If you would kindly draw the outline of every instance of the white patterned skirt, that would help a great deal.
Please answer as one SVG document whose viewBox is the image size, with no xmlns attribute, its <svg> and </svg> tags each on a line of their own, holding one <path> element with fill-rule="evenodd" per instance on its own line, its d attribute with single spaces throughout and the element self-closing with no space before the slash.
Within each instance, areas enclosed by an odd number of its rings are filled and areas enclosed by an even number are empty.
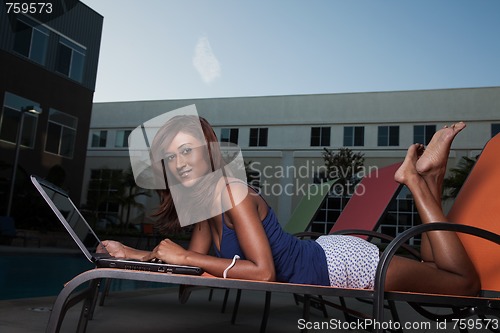
<svg viewBox="0 0 500 333">
<path fill-rule="evenodd" d="M 326 257 L 330 282 L 330 286 L 345 288 L 370 289 L 374 288 L 374 281 L 377 267 L 379 260 L 379 250 L 377 246 L 366 241 L 358 237 L 341 235 L 328 235 L 324 236 L 320 236 L 316 241 L 324 250 Z"/>
</svg>

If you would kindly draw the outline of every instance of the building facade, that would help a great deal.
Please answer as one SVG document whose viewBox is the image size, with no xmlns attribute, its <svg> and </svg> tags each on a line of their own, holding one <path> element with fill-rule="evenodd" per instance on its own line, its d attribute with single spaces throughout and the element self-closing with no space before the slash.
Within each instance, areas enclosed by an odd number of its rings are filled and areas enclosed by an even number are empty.
<svg viewBox="0 0 500 333">
<path fill-rule="evenodd" d="M 461 120 L 467 122 L 467 128 L 458 136 L 453 145 L 448 166 L 455 167 L 462 156 L 475 157 L 490 137 L 500 131 L 500 87 L 480 88 L 360 93 L 251 97 L 95 103 L 93 109 L 81 204 L 93 189 L 87 185 L 93 181 L 105 181 L 114 171 L 130 169 L 127 137 L 134 128 L 153 117 L 184 106 L 195 104 L 199 115 L 205 117 L 213 126 L 221 141 L 229 141 L 238 144 L 249 167 L 259 182 L 261 193 L 275 209 L 282 223 L 286 223 L 296 204 L 320 174 L 324 165 L 322 154 L 325 148 L 333 150 L 343 147 L 364 154 L 366 174 L 374 167 L 380 167 L 402 160 L 409 145 L 416 142 L 426 143 L 436 130 L 452 122 Z M 319 215 L 317 230 L 327 232 L 343 204 L 336 200 L 326 206 Z M 402 193 L 396 205 L 404 206 L 411 219 L 403 225 L 413 224 L 414 208 L 411 202 L 404 202 L 408 193 Z M 155 195 L 136 199 L 146 207 L 142 214 L 149 214 L 158 202 Z M 140 220 L 144 217 L 137 211 Z M 119 209 L 116 204 L 111 210 Z"/>
<path fill-rule="evenodd" d="M 65 0 L 51 3 L 37 3 L 36 13 L 32 14 L 18 3 L 11 5 L 7 3 L 0 8 L 0 116 L 1 188 L 0 192 L 2 205 L 0 216 L 5 214 L 7 200 L 16 151 L 19 151 L 12 207 L 12 215 L 20 221 L 26 212 L 26 193 L 34 187 L 29 183 L 28 174 L 35 174 L 48 178 L 69 191 L 72 197 L 79 201 L 84 172 L 87 144 L 95 85 L 103 21 L 102 16 L 81 2 L 73 0 Z M 37 115 L 30 112 L 34 110 L 42 113 Z"/>
</svg>

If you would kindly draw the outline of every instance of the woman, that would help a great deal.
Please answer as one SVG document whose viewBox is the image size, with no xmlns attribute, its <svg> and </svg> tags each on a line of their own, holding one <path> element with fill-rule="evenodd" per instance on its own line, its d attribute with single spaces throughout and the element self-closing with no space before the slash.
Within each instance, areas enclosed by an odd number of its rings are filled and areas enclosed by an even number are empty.
<svg viewBox="0 0 500 333">
<path fill-rule="evenodd" d="M 114 241 L 104 241 L 103 244 L 111 255 L 145 260 L 157 259 L 174 264 L 199 266 L 212 275 L 241 279 L 327 285 L 352 288 L 372 288 L 379 257 L 378 249 L 373 245 L 356 237 L 327 235 L 320 237 L 317 241 L 296 239 L 282 230 L 272 209 L 261 196 L 242 182 L 234 179 L 229 175 L 213 177 L 213 171 L 223 167 L 224 163 L 217 148 L 217 138 L 206 119 L 190 116 L 172 118 L 157 134 L 152 147 L 161 153 L 156 160 L 162 161 L 161 166 L 170 187 L 160 191 L 161 203 L 157 213 L 163 226 L 179 221 L 170 189 L 173 183 L 186 189 L 191 188 L 201 198 L 209 198 L 208 205 L 213 213 L 220 207 L 220 212 L 196 224 L 188 250 L 166 238 L 151 252 L 134 249 Z M 402 257 L 394 257 L 389 266 L 385 288 L 390 290 L 468 295 L 475 295 L 480 287 L 476 272 L 457 235 L 453 232 L 433 231 L 422 237 L 421 262 Z M 440 205 L 442 186 L 449 151 L 454 137 L 466 126 L 463 122 L 438 130 L 425 151 L 421 144 L 410 145 L 404 161 L 395 175 L 395 180 L 410 188 L 423 223 L 442 222 L 447 221 Z M 201 130 L 192 130 L 197 127 L 188 125 L 192 123 L 201 124 Z M 217 256 L 208 255 L 211 245 Z M 239 198 L 235 205 L 234 198 Z"/>
</svg>

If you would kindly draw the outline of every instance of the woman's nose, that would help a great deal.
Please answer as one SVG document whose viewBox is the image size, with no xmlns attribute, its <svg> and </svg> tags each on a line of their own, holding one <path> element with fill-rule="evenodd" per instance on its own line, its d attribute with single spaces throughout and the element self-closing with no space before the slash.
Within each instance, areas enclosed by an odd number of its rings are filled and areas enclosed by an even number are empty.
<svg viewBox="0 0 500 333">
<path fill-rule="evenodd" d="M 177 156 L 176 163 L 177 161 L 176 165 L 177 169 L 180 169 L 186 166 L 186 162 L 185 157 L 180 154 Z"/>
</svg>

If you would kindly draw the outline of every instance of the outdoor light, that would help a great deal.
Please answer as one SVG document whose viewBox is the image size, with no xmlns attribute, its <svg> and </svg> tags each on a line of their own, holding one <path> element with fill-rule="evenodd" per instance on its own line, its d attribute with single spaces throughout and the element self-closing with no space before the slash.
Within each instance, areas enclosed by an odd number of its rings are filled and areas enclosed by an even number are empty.
<svg viewBox="0 0 500 333">
<path fill-rule="evenodd" d="M 35 106 L 28 106 L 21 108 L 21 116 L 17 136 L 15 150 L 15 154 L 12 173 L 8 204 L 7 209 L 7 216 L 11 216 L 11 211 L 15 182 L 19 153 L 20 149 L 20 145 L 22 137 L 24 119 L 25 113 L 29 113 L 35 115 L 39 115 L 43 111 Z"/>
</svg>

